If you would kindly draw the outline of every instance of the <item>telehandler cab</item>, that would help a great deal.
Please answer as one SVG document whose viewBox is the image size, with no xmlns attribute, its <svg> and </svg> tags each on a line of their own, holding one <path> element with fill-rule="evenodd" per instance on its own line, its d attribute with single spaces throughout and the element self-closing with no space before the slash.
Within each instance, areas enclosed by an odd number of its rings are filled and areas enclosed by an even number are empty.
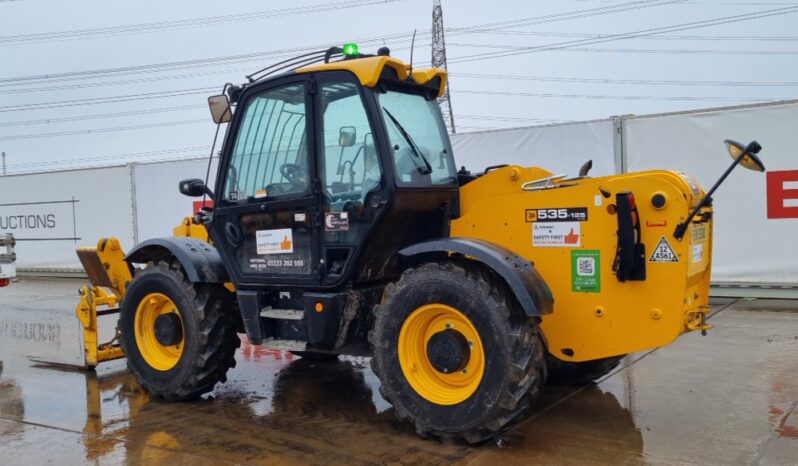
<svg viewBox="0 0 798 466">
<path fill-rule="evenodd" d="M 209 196 L 213 202 L 175 228 L 175 237 L 144 240 L 125 256 L 116 238 L 101 239 L 96 247 L 77 251 L 93 285 L 84 287 L 77 313 L 84 327 L 87 366 L 122 356 L 143 386 L 153 394 L 169 400 L 186 400 L 211 391 L 233 365 L 240 332 L 254 344 L 282 348 L 313 358 L 370 354 L 382 396 L 392 403 L 399 418 L 411 420 L 419 434 L 478 442 L 498 434 L 535 400 L 543 382 L 587 383 L 609 373 L 625 354 L 670 343 L 685 331 L 706 330 L 711 257 L 712 215 L 710 200 L 690 175 L 662 170 L 590 178 L 585 167 L 577 178 L 567 178 L 538 167 L 496 166 L 477 174 L 456 170 L 451 145 L 436 101 L 447 81 L 443 69 L 415 69 L 381 50 L 375 55 L 362 55 L 350 44 L 272 65 L 241 86 L 226 85 L 223 94 L 208 99 L 215 123 L 228 125 L 213 191 L 200 179 L 180 181 L 179 190 L 188 196 Z M 97 315 L 119 312 L 116 342 L 97 345 Z M 758 146 L 729 143 L 736 163 L 759 169 Z"/>
</svg>

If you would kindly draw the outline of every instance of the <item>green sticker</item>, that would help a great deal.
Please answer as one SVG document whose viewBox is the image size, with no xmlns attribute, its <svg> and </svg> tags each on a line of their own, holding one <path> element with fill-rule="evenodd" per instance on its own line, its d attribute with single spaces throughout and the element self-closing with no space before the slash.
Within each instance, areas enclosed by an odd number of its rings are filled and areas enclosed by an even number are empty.
<svg viewBox="0 0 798 466">
<path fill-rule="evenodd" d="M 571 250 L 572 268 L 572 291 L 589 292 L 601 292 L 600 275 L 600 250 L 580 250 Z"/>
</svg>

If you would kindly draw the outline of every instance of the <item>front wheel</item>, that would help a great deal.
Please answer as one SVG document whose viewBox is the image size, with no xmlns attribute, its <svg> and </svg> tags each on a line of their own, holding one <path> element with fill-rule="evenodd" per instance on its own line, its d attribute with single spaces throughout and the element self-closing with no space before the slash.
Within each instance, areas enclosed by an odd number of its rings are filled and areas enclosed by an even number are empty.
<svg viewBox="0 0 798 466">
<path fill-rule="evenodd" d="M 231 309 L 229 294 L 223 287 L 209 284 L 193 284 L 187 280 L 178 262 L 158 262 L 137 274 L 128 287 L 121 305 L 119 325 L 121 345 L 126 355 L 128 367 L 147 390 L 153 394 L 169 400 L 187 400 L 211 391 L 217 382 L 225 381 L 227 371 L 235 365 L 234 354 L 240 343 Z"/>
<path fill-rule="evenodd" d="M 375 308 L 375 325 L 369 336 L 374 352 L 372 367 L 381 381 L 381 395 L 392 403 L 399 418 L 412 420 L 419 435 L 445 438 L 462 438 L 471 443 L 479 442 L 493 437 L 515 419 L 534 401 L 545 378 L 543 350 L 537 322 L 527 317 L 519 307 L 503 282 L 478 266 L 446 262 L 427 264 L 405 272 L 399 281 L 386 287 L 383 302 Z"/>
</svg>

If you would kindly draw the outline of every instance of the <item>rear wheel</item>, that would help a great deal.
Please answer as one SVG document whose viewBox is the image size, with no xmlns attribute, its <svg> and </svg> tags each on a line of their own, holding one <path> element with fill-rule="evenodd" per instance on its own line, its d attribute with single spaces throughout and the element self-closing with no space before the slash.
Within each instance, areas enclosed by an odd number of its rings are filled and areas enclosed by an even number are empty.
<svg viewBox="0 0 798 466">
<path fill-rule="evenodd" d="M 591 384 L 608 374 L 617 367 L 625 355 L 617 356 L 582 362 L 570 362 L 562 361 L 547 353 L 546 360 L 548 372 L 548 377 L 547 382 L 556 385 L 565 385 L 574 386 Z"/>
<path fill-rule="evenodd" d="M 374 352 L 372 367 L 382 383 L 380 390 L 384 398 L 393 404 L 398 418 L 411 419 L 420 435 L 444 438 L 462 438 L 471 443 L 480 442 L 496 435 L 534 401 L 545 378 L 543 350 L 537 323 L 523 313 L 503 283 L 479 267 L 446 262 L 430 264 L 406 271 L 398 282 L 387 286 L 383 302 L 375 308 L 375 325 L 369 336 Z"/>
<path fill-rule="evenodd" d="M 121 334 L 120 341 L 127 358 L 128 367 L 137 377 L 142 386 L 155 395 L 171 400 L 191 399 L 212 390 L 217 382 L 226 380 L 226 372 L 235 365 L 234 353 L 240 342 L 236 332 L 236 320 L 229 312 L 231 307 L 229 293 L 223 287 L 209 284 L 193 284 L 187 280 L 178 262 L 158 262 L 137 274 L 129 285 L 121 306 L 119 325 Z"/>
</svg>

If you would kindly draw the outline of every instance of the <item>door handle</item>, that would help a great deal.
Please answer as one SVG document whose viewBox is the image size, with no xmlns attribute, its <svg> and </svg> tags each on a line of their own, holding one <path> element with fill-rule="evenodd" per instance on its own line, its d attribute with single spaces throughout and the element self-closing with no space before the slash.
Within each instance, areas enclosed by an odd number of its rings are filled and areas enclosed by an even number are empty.
<svg viewBox="0 0 798 466">
<path fill-rule="evenodd" d="M 388 202 L 387 201 L 382 199 L 382 198 L 378 193 L 370 196 L 368 200 L 368 204 L 370 207 L 375 209 L 384 205 Z"/>
<path fill-rule="evenodd" d="M 224 227 L 225 234 L 228 241 L 232 246 L 236 247 L 241 244 L 242 237 L 241 232 L 237 225 L 231 222 L 227 222 Z"/>
</svg>

